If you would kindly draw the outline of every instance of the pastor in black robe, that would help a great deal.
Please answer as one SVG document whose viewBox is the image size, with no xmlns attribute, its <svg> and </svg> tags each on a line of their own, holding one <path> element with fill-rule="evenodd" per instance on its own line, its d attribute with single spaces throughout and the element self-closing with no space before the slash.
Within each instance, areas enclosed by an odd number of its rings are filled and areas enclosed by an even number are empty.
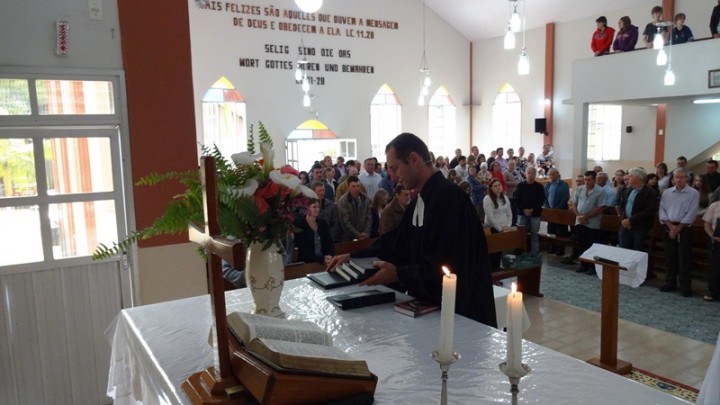
<svg viewBox="0 0 720 405">
<path fill-rule="evenodd" d="M 383 235 L 375 245 L 377 250 L 373 253 L 396 266 L 399 280 L 410 296 L 441 304 L 443 273 L 441 267 L 445 266 L 457 276 L 456 313 L 493 327 L 497 327 L 493 289 L 489 267 L 486 239 L 477 215 L 469 198 L 458 186 L 445 179 L 440 172 L 436 172 L 424 184 L 419 196 L 407 207 L 402 222 L 395 231 Z M 422 221 L 414 217 L 419 198 L 424 206 Z"/>
</svg>

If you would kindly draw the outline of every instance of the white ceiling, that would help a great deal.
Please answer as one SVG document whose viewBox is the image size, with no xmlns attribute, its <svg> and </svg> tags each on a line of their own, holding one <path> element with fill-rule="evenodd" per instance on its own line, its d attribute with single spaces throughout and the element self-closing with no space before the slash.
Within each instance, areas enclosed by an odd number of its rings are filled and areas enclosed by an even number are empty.
<svg viewBox="0 0 720 405">
<path fill-rule="evenodd" d="M 509 0 L 424 0 L 426 5 L 468 39 L 472 41 L 502 36 L 506 27 L 513 2 Z M 648 0 L 603 0 L 599 1 L 581 0 L 525 0 L 520 0 L 516 3 L 520 12 L 526 7 L 526 22 L 528 30 L 543 27 L 550 22 L 563 22 L 609 14 L 609 12 L 649 4 Z M 588 37 L 595 27 L 592 23 L 588 28 Z"/>
</svg>

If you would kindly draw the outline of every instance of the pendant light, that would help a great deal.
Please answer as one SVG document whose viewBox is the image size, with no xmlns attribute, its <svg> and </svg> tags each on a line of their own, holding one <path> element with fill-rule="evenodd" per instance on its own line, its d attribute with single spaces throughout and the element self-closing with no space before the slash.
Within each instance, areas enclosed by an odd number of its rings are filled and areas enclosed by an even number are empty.
<svg viewBox="0 0 720 405">
<path fill-rule="evenodd" d="M 314 13 L 318 11 L 321 7 L 323 3 L 323 0 L 295 0 L 296 5 L 303 11 L 309 13 Z"/>
</svg>

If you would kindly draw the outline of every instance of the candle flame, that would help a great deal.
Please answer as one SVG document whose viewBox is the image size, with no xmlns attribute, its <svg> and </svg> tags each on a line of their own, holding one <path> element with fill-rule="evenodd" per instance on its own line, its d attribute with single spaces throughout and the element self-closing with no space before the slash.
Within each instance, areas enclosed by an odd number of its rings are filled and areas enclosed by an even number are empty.
<svg viewBox="0 0 720 405">
<path fill-rule="evenodd" d="M 517 284 L 514 282 L 512 282 L 511 287 L 511 291 L 514 295 L 517 291 Z"/>
<path fill-rule="evenodd" d="M 442 269 L 445 275 L 446 276 L 450 276 L 451 272 L 449 270 L 446 266 L 442 266 Z"/>
</svg>

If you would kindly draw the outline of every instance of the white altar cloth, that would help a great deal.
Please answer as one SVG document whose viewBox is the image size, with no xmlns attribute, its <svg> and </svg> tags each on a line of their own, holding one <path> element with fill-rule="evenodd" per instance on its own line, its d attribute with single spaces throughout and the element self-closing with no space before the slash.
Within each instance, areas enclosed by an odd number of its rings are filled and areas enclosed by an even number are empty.
<svg viewBox="0 0 720 405">
<path fill-rule="evenodd" d="M 391 304 L 342 311 L 331 305 L 324 297 L 363 288 L 355 286 L 326 291 L 303 279 L 287 281 L 281 304 L 290 319 L 310 320 L 332 334 L 335 345 L 356 358 L 366 360 L 370 368 L 379 378 L 375 398 L 378 404 L 425 404 L 440 402 L 440 370 L 429 354 L 439 346 L 439 311 L 414 319 L 394 312 Z M 149 404 L 182 404 L 188 401 L 180 386 L 189 375 L 212 365 L 212 349 L 206 344 L 211 321 L 209 295 L 123 310 L 107 332 L 113 346 L 108 391 L 118 404 L 130 404 L 137 400 Z M 521 380 L 519 400 L 524 404 L 688 404 L 679 399 L 546 348 L 523 341 L 523 360 L 533 371 Z M 509 380 L 498 370 L 498 364 L 505 360 L 505 333 L 460 316 L 456 316 L 454 349 L 463 357 L 450 368 L 449 404 L 511 403 Z M 250 306 L 249 291 L 242 289 L 226 293 L 228 311 L 247 311 Z M 403 294 L 397 294 L 397 301 L 408 299 Z"/>
</svg>

